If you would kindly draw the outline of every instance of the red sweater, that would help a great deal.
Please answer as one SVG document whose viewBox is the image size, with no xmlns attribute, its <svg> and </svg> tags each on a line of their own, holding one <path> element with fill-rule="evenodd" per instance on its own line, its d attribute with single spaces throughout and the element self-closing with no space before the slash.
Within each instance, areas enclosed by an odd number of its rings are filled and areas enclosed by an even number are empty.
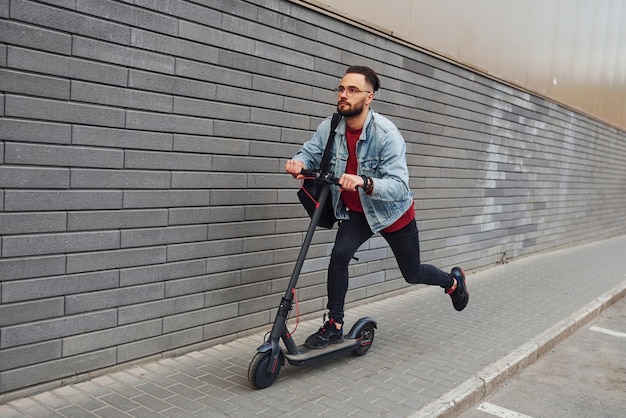
<svg viewBox="0 0 626 418">
<path fill-rule="evenodd" d="M 353 131 L 346 128 L 346 136 L 348 148 L 348 157 L 346 169 L 346 174 L 358 174 L 358 163 L 356 155 L 356 145 L 362 130 Z M 359 193 L 356 191 L 352 191 L 344 190 L 341 194 L 341 198 L 344 204 L 349 210 L 361 213 L 364 213 L 363 207 L 361 202 Z M 410 208 L 395 222 L 391 225 L 383 230 L 385 232 L 394 232 L 401 229 L 412 221 L 415 217 L 414 208 L 414 204 L 411 204 Z"/>
</svg>

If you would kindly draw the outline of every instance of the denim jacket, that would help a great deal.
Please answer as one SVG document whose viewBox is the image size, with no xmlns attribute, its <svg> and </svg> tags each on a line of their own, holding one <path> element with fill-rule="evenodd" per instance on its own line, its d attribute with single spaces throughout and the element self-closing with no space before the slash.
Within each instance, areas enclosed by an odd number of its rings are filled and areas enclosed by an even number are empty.
<svg viewBox="0 0 626 418">
<path fill-rule="evenodd" d="M 365 175 L 373 178 L 374 188 L 372 195 L 366 195 L 360 187 L 359 193 L 365 215 L 371 229 L 375 233 L 391 225 L 405 213 L 413 202 L 413 194 L 408 186 L 409 175 L 405 157 L 406 145 L 402 136 L 397 127 L 390 120 L 370 109 L 356 147 L 359 175 Z M 303 162 L 306 168 L 311 169 L 318 168 L 330 133 L 330 118 L 326 118 L 318 127 L 312 138 L 302 146 L 293 158 Z M 348 156 L 345 121 L 342 119 L 336 130 L 328 171 L 338 178 L 345 172 Z M 343 203 L 337 186 L 331 186 L 331 194 L 336 217 L 340 220 L 348 218 L 347 209 Z"/>
</svg>

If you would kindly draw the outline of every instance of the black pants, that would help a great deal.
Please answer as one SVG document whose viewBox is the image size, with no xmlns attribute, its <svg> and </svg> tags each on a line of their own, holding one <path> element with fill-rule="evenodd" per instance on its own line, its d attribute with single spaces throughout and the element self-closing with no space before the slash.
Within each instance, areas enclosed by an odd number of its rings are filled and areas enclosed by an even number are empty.
<svg viewBox="0 0 626 418">
<path fill-rule="evenodd" d="M 364 214 L 349 211 L 350 219 L 341 222 L 336 237 L 329 264 L 327 285 L 328 301 L 327 307 L 330 312 L 329 316 L 339 323 L 343 323 L 345 297 L 348 289 L 348 265 L 358 248 L 373 235 Z M 394 254 L 403 277 L 408 283 L 419 284 L 438 285 L 445 289 L 451 287 L 454 281 L 449 274 L 429 264 L 421 264 L 418 230 L 414 220 L 400 230 L 392 233 L 380 232 L 390 246 Z"/>
</svg>

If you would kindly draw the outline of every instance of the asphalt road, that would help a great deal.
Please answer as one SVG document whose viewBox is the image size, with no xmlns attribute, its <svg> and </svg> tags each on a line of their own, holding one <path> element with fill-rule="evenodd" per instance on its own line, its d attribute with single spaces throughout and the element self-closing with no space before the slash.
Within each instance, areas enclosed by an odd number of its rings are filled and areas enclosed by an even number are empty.
<svg viewBox="0 0 626 418">
<path fill-rule="evenodd" d="M 595 418 L 619 418 L 626 417 L 626 298 L 622 298 L 598 317 L 536 361 L 496 391 L 460 415 L 461 418 L 570 418 L 574 417 Z M 561 303 L 558 298 L 555 294 L 555 303 Z"/>
</svg>

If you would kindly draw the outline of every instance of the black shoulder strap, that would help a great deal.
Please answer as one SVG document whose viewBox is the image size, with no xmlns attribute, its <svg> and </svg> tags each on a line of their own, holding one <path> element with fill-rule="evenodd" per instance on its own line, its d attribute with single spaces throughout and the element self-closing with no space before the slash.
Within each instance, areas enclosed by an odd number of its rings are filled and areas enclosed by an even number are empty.
<svg viewBox="0 0 626 418">
<path fill-rule="evenodd" d="M 342 117 L 342 116 L 335 112 L 332 117 L 330 131 L 328 140 L 323 155 L 320 166 L 321 170 L 326 171 L 330 158 L 330 150 L 333 144 L 335 135 L 335 131 Z"/>
</svg>

